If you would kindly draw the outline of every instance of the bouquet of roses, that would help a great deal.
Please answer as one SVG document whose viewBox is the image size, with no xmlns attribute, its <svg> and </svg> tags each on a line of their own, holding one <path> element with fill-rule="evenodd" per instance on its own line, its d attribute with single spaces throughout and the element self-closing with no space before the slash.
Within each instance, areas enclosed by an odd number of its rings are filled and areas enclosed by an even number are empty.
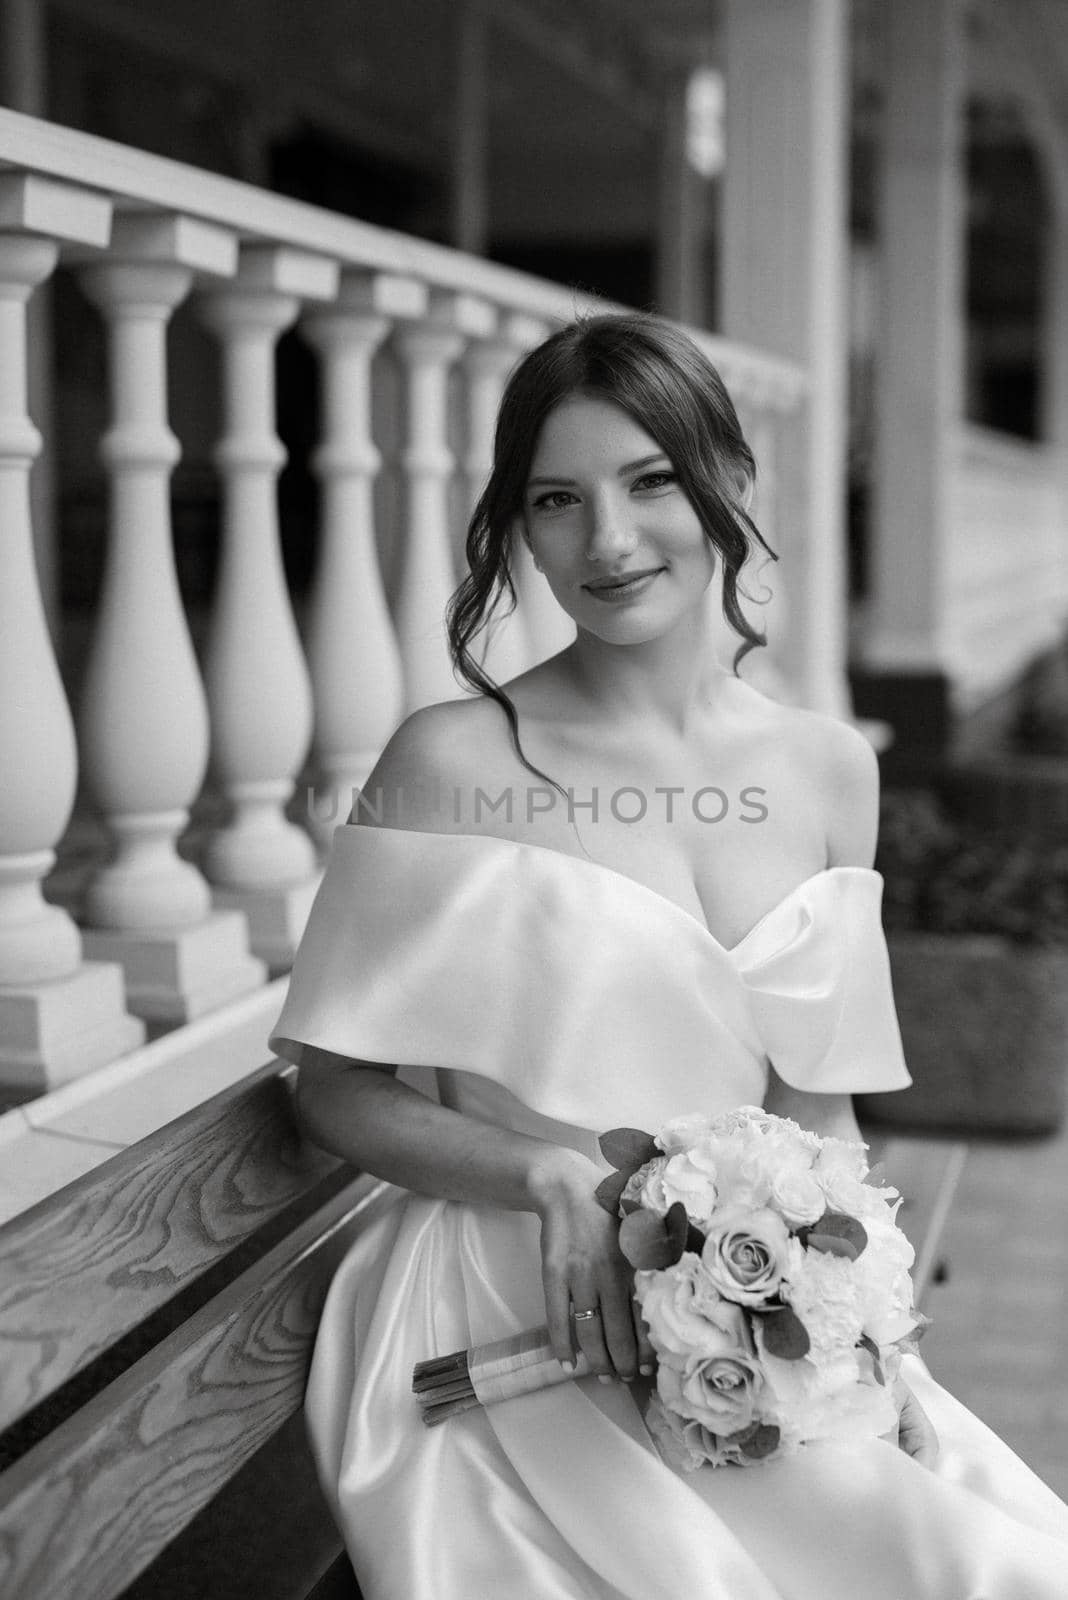
<svg viewBox="0 0 1068 1600">
<path fill-rule="evenodd" d="M 817 1135 L 753 1106 L 714 1117 L 694 1115 L 668 1122 L 654 1137 L 631 1129 L 612 1129 L 599 1143 L 615 1172 L 598 1187 L 597 1199 L 620 1218 L 619 1247 L 635 1269 L 635 1292 L 658 1359 L 656 1388 L 646 1420 L 667 1460 L 686 1471 L 706 1463 L 747 1465 L 793 1451 L 806 1442 L 886 1435 L 898 1425 L 891 1388 L 903 1350 L 910 1347 L 927 1321 L 913 1307 L 912 1247 L 895 1222 L 900 1196 L 869 1173 L 863 1145 Z M 552 1358 L 545 1329 L 417 1366 L 413 1383 L 428 1424 L 467 1407 L 582 1375 L 582 1362 L 570 1373 Z"/>
</svg>

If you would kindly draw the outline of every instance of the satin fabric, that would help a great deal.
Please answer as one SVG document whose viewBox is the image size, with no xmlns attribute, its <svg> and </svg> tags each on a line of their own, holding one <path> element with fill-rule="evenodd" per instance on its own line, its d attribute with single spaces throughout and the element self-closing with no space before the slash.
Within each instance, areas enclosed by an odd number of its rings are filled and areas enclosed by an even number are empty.
<svg viewBox="0 0 1068 1600">
<path fill-rule="evenodd" d="M 691 1600 L 1060 1600 L 1068 1590 L 1068 1508 L 998 1439 L 936 1383 L 918 1357 L 906 1357 L 907 1375 L 939 1432 L 942 1450 L 934 1473 L 885 1442 L 820 1446 L 757 1468 L 676 1473 L 662 1461 L 643 1422 L 645 1388 L 583 1380 L 424 1428 L 410 1391 L 414 1363 L 543 1322 L 537 1218 L 409 1195 L 355 1244 L 336 1275 L 323 1314 L 306 1401 L 309 1429 L 321 1479 L 368 1600 Z M 871 869 L 831 868 L 801 883 L 730 950 L 676 904 L 612 869 L 535 846 L 479 836 L 339 828 L 271 1045 L 297 1063 L 319 1050 L 438 1073 L 441 1099 L 481 1120 L 575 1146 L 600 1163 L 596 1133 L 622 1122 L 652 1130 L 670 1116 L 761 1102 L 769 1063 L 793 1086 L 818 1092 L 881 1090 L 907 1085 L 880 916 L 882 879 Z"/>
</svg>

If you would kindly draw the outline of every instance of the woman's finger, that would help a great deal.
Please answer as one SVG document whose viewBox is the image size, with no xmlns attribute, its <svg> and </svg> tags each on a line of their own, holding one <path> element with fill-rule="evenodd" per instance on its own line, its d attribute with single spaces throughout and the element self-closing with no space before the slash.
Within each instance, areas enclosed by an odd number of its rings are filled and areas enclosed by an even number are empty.
<svg viewBox="0 0 1068 1600">
<path fill-rule="evenodd" d="M 900 1406 L 899 1415 L 898 1443 L 900 1447 L 921 1464 L 930 1467 L 934 1465 L 940 1452 L 937 1434 L 928 1416 L 911 1390 L 904 1384 L 896 1391 Z"/>
<path fill-rule="evenodd" d="M 605 1343 L 616 1376 L 627 1383 L 638 1377 L 638 1353 L 629 1286 L 615 1281 L 602 1287 L 600 1299 Z"/>
<path fill-rule="evenodd" d="M 570 1294 L 564 1276 L 547 1265 L 543 1271 L 543 1282 L 547 1324 L 553 1355 L 561 1364 L 574 1365 L 575 1351 L 572 1334 Z"/>
<path fill-rule="evenodd" d="M 572 1289 L 573 1306 L 572 1321 L 577 1346 L 587 1358 L 591 1372 L 603 1377 L 611 1377 L 613 1369 L 605 1342 L 602 1310 L 596 1290 Z"/>
<path fill-rule="evenodd" d="M 651 1375 L 655 1370 L 657 1358 L 655 1350 L 649 1337 L 649 1333 L 639 1303 L 632 1299 L 632 1316 L 638 1355 L 639 1371 L 644 1376 Z"/>
</svg>

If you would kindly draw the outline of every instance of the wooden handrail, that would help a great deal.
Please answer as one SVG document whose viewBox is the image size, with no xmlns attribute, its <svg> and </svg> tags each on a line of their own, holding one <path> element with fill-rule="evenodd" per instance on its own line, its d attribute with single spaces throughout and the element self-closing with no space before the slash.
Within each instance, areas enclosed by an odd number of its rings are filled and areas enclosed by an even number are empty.
<svg viewBox="0 0 1068 1600">
<path fill-rule="evenodd" d="M 114 1600 L 301 1404 L 310 1348 L 330 1277 L 357 1233 L 394 1202 L 396 1190 L 364 1175 L 356 1181 L 7 1471 L 0 1486 L 0 1590 L 8 1600 Z"/>
<path fill-rule="evenodd" d="M 341 1164 L 325 1153 L 302 1143 L 297 1135 L 288 1085 L 295 1071 L 272 1065 L 192 1110 L 0 1228 L 0 1429 L 8 1426 L 294 1202 L 315 1190 Z"/>
</svg>

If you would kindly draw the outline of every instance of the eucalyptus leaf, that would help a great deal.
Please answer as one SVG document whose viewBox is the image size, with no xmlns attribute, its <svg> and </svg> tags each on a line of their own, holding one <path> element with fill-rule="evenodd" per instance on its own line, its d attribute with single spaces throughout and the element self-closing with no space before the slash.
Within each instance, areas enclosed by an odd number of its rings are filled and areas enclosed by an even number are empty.
<svg viewBox="0 0 1068 1600">
<path fill-rule="evenodd" d="M 655 1213 L 644 1209 L 639 1209 L 626 1216 L 620 1224 L 619 1245 L 624 1256 L 635 1270 L 659 1270 L 674 1264 L 680 1256 L 669 1239 L 664 1219 Z"/>
<path fill-rule="evenodd" d="M 741 1453 L 752 1460 L 764 1459 L 778 1448 L 781 1436 L 779 1428 L 773 1424 L 761 1423 L 740 1445 Z"/>
<path fill-rule="evenodd" d="M 664 1220 L 669 1244 L 675 1253 L 670 1264 L 678 1261 L 686 1248 L 689 1229 L 689 1220 L 684 1206 L 681 1201 L 676 1201 L 670 1207 Z"/>
<path fill-rule="evenodd" d="M 806 1356 L 810 1348 L 810 1340 L 806 1329 L 791 1307 L 783 1306 L 763 1314 L 761 1325 L 764 1347 L 769 1354 L 784 1360 L 797 1360 Z"/>
<path fill-rule="evenodd" d="M 631 1128 L 622 1127 L 609 1130 L 599 1137 L 599 1147 L 606 1160 L 615 1168 L 635 1170 L 661 1153 L 650 1134 Z"/>
<path fill-rule="evenodd" d="M 685 1245 L 685 1251 L 701 1255 L 707 1242 L 706 1235 L 695 1225 L 691 1222 L 687 1229 Z"/>
<path fill-rule="evenodd" d="M 855 1259 L 867 1247 L 868 1237 L 862 1223 L 853 1216 L 827 1211 L 807 1231 L 804 1241 L 806 1247 Z"/>
<path fill-rule="evenodd" d="M 600 1205 L 614 1217 L 618 1216 L 620 1199 L 631 1174 L 628 1170 L 619 1170 L 604 1178 L 594 1191 L 594 1197 Z"/>
<path fill-rule="evenodd" d="M 808 1248 L 822 1252 L 837 1255 L 853 1261 L 857 1258 L 858 1252 L 856 1247 L 849 1239 L 836 1235 L 825 1235 L 814 1230 L 805 1241 Z"/>
</svg>

